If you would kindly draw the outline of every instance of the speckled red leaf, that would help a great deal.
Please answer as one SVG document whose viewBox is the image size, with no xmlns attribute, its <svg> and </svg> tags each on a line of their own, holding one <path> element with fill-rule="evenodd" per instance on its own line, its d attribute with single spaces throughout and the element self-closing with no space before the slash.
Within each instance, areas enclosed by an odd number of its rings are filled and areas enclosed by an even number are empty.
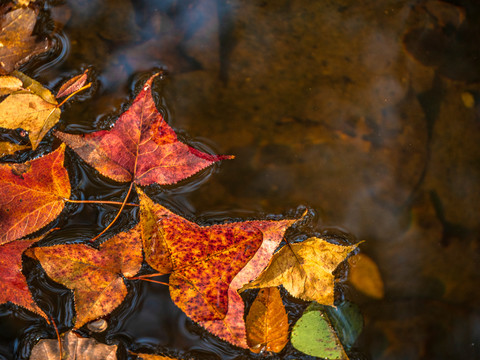
<svg viewBox="0 0 480 360">
<path fill-rule="evenodd" d="M 64 199 L 70 198 L 70 184 L 67 171 L 63 166 L 65 145 L 63 145 L 52 153 L 25 163 L 17 164 L 0 164 L 0 244 L 20 238 L 40 229 L 55 219 L 60 213 L 64 207 Z"/>
<path fill-rule="evenodd" d="M 247 348 L 243 315 L 243 301 L 236 291 L 246 283 L 254 279 L 265 267 L 282 238 L 286 229 L 292 224 L 293 220 L 271 221 L 250 221 L 202 227 L 175 214 L 160 205 L 154 203 L 139 189 L 141 212 L 140 223 L 142 227 L 145 257 L 147 262 L 161 273 L 171 273 L 169 283 L 172 300 L 191 318 L 196 321 L 213 333 L 235 345 Z"/>
<path fill-rule="evenodd" d="M 162 115 L 157 109 L 153 99 L 151 89 L 153 80 L 158 74 L 149 79 L 128 110 L 121 115 L 112 129 L 84 135 L 74 135 L 56 131 L 57 136 L 76 152 L 79 156 L 105 176 L 120 182 L 134 182 L 140 185 L 148 185 L 153 183 L 164 184 L 172 184 L 189 177 L 219 160 L 233 158 L 229 156 L 218 156 L 206 154 L 179 141 L 174 131 L 165 121 Z"/>
<path fill-rule="evenodd" d="M 28 288 L 26 280 L 22 272 L 22 255 L 23 251 L 41 238 L 27 240 L 18 240 L 7 243 L 0 246 L 0 305 L 9 302 L 25 308 L 46 318 L 48 318 L 41 309 L 35 303 Z"/>
<path fill-rule="evenodd" d="M 79 328 L 88 322 L 108 314 L 121 304 L 127 293 L 123 277 L 132 277 L 139 271 L 143 259 L 139 228 L 138 224 L 135 228 L 118 234 L 101 245 L 99 250 L 83 244 L 58 245 L 49 247 L 40 247 L 29 249 L 25 254 L 39 260 L 49 277 L 74 291 L 75 305 L 77 317 L 75 327 Z"/>
</svg>

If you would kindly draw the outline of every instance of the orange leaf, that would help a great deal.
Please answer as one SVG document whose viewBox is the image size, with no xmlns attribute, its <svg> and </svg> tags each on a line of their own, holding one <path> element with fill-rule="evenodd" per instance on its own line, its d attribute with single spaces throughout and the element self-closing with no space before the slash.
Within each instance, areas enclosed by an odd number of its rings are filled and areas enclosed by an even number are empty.
<svg viewBox="0 0 480 360">
<path fill-rule="evenodd" d="M 83 74 L 78 75 L 66 81 L 60 88 L 56 96 L 57 99 L 64 97 L 76 92 L 77 91 L 82 88 L 82 86 L 86 83 L 87 79 L 87 74 L 88 70 L 89 69 L 85 70 Z"/>
<path fill-rule="evenodd" d="M 20 238 L 40 229 L 55 219 L 64 208 L 64 199 L 70 198 L 70 184 L 67 171 L 63 166 L 65 146 L 63 144 L 60 148 L 45 156 L 20 164 L 0 164 L 0 244 Z"/>
<path fill-rule="evenodd" d="M 39 260 L 49 277 L 74 291 L 75 303 L 77 318 L 75 327 L 79 328 L 88 322 L 108 314 L 121 304 L 127 293 L 127 289 L 124 283 L 123 277 L 132 277 L 139 271 L 143 259 L 142 255 L 139 228 L 138 224 L 135 228 L 118 234 L 101 245 L 99 250 L 83 244 L 58 245 L 49 247 L 39 247 L 28 250 L 27 255 Z"/>
<path fill-rule="evenodd" d="M 153 80 L 158 74 L 151 77 L 145 84 L 142 90 L 137 96 L 129 109 L 121 115 L 112 129 L 84 135 L 74 135 L 56 131 L 56 135 L 75 151 L 79 156 L 105 176 L 120 182 L 134 182 L 140 185 L 148 185 L 153 183 L 164 184 L 172 184 L 189 177 L 219 160 L 233 158 L 229 156 L 217 156 L 204 153 L 180 142 L 172 128 L 166 123 L 162 115 L 157 109 L 153 99 L 151 89 Z"/>
<path fill-rule="evenodd" d="M 31 8 L 23 7 L 10 11 L 8 6 L 4 6 L 0 11 L 0 74 L 7 74 L 12 72 L 13 70 L 33 56 L 46 51 L 49 45 L 48 41 L 44 40 L 37 42 L 35 37 L 32 35 L 36 22 L 37 16 L 37 12 Z"/>
<path fill-rule="evenodd" d="M 293 220 L 272 221 L 250 221 L 202 227 L 175 214 L 160 205 L 153 203 L 141 190 L 137 189 L 140 197 L 141 213 L 140 223 L 142 227 L 145 256 L 148 263 L 162 274 L 171 273 L 169 282 L 171 298 L 188 316 L 216 335 L 238 346 L 247 348 L 243 317 L 244 309 L 243 302 L 236 290 L 255 278 L 265 267 L 282 238 L 285 231 L 293 222 Z"/>
<path fill-rule="evenodd" d="M 41 237 L 29 240 L 19 240 L 0 245 L 0 272 L 1 276 L 0 289 L 0 304 L 10 302 L 40 315 L 47 319 L 47 317 L 41 309 L 36 304 L 31 295 L 25 278 L 22 272 L 22 255 L 25 249 L 26 249 L 34 243 L 41 239 Z"/>
<path fill-rule="evenodd" d="M 284 348 L 288 341 L 288 331 L 289 327 L 287 314 L 281 298 L 280 293 L 277 287 L 263 288 L 258 294 L 250 309 L 246 319 L 247 333 L 247 341 L 251 351 L 258 353 L 262 351 L 270 351 L 278 353 Z"/>
</svg>

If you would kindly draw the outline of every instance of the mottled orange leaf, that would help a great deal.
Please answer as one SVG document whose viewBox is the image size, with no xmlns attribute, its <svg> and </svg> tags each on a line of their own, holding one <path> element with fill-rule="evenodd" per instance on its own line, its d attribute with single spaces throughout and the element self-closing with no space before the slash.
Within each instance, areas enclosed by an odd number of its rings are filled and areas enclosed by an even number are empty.
<svg viewBox="0 0 480 360">
<path fill-rule="evenodd" d="M 214 334 L 238 346 L 247 348 L 244 321 L 244 304 L 237 290 L 249 281 L 253 280 L 265 267 L 282 238 L 285 231 L 295 220 L 267 221 L 249 221 L 208 226 L 200 226 L 175 214 L 158 204 L 154 204 L 142 191 L 138 189 L 141 208 L 140 223 L 142 227 L 145 257 L 147 262 L 162 274 L 171 274 L 169 282 L 171 298 L 188 316 Z"/>
<path fill-rule="evenodd" d="M 26 240 L 18 240 L 0 245 L 0 305 L 9 302 L 25 308 L 46 318 L 45 314 L 36 304 L 31 295 L 25 278 L 22 272 L 22 255 L 23 251 L 41 238 Z"/>
<path fill-rule="evenodd" d="M 64 199 L 70 198 L 70 184 L 67 171 L 63 166 L 65 146 L 63 145 L 55 151 L 42 157 L 23 163 L 17 163 L 0 164 L 0 244 L 20 238 L 40 229 L 55 219 L 64 208 Z"/>
<path fill-rule="evenodd" d="M 61 359 L 72 360 L 116 360 L 117 345 L 108 345 L 100 343 L 93 338 L 84 338 L 70 331 L 61 336 L 61 351 L 57 339 L 41 339 L 33 348 L 29 360 L 57 360 Z"/>
<path fill-rule="evenodd" d="M 265 288 L 260 290 L 250 309 L 246 319 L 247 335 L 247 341 L 251 351 L 257 353 L 264 351 L 279 352 L 284 348 L 288 341 L 289 330 L 288 317 L 279 292 L 278 287 Z"/>
<path fill-rule="evenodd" d="M 57 99 L 60 98 L 67 96 L 78 91 L 86 83 L 87 79 L 87 74 L 88 70 L 89 69 L 85 70 L 83 74 L 78 75 L 66 81 L 60 88 L 56 96 Z"/>
<path fill-rule="evenodd" d="M 56 135 L 75 151 L 79 156 L 105 176 L 120 182 L 134 182 L 140 185 L 148 185 L 153 183 L 164 184 L 173 184 L 194 174 L 217 161 L 232 158 L 231 156 L 217 156 L 204 153 L 189 146 L 179 141 L 174 131 L 166 122 L 163 116 L 157 109 L 153 99 L 151 89 L 153 80 L 158 74 L 152 76 L 144 85 L 143 89 L 137 96 L 129 109 L 120 116 L 112 129 L 84 135 L 74 135 L 56 131 Z"/>
<path fill-rule="evenodd" d="M 37 41 L 36 36 L 31 36 L 37 20 L 37 11 L 27 7 L 21 7 L 12 11 L 9 6 L 5 6 L 0 9 L 0 74 L 6 74 L 10 73 L 16 68 L 33 56 L 46 51 L 49 45 L 48 41 L 44 39 Z"/>
<path fill-rule="evenodd" d="M 120 233 L 103 243 L 98 250 L 84 244 L 59 245 L 48 247 L 40 247 L 29 249 L 25 254 L 39 260 L 49 277 L 74 291 L 76 315 L 77 315 L 75 327 L 79 328 L 88 322 L 108 314 L 120 305 L 128 292 L 122 277 L 132 277 L 139 271 L 143 259 L 139 226 L 138 225 L 127 232 Z"/>
<path fill-rule="evenodd" d="M 254 281 L 244 286 L 242 289 L 270 287 L 282 285 L 294 296 L 307 301 L 316 301 L 325 305 L 333 305 L 334 299 L 334 277 L 333 272 L 342 261 L 344 261 L 348 254 L 356 248 L 358 244 L 350 246 L 343 246 L 330 243 L 320 238 L 311 238 L 302 242 L 284 246 L 275 254 L 266 270 Z"/>
</svg>

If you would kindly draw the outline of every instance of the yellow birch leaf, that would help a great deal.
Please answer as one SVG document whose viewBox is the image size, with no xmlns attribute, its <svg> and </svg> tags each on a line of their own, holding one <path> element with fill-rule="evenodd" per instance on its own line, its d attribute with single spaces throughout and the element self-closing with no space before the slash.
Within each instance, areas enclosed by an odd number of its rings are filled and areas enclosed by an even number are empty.
<svg viewBox="0 0 480 360">
<path fill-rule="evenodd" d="M 6 155 L 10 155 L 16 152 L 17 151 L 23 150 L 27 148 L 29 148 L 29 146 L 25 145 L 21 145 L 9 142 L 0 142 L 0 157 L 2 157 Z"/>
<path fill-rule="evenodd" d="M 269 351 L 278 353 L 284 348 L 288 341 L 289 330 L 288 317 L 279 292 L 278 287 L 271 287 L 269 288 L 261 289 L 253 303 L 250 309 L 246 319 L 247 342 L 252 352 L 258 353 L 262 351 Z"/>
<path fill-rule="evenodd" d="M 23 84 L 21 80 L 13 76 L 0 76 L 0 96 L 7 95 L 13 92 L 21 89 Z"/>
<path fill-rule="evenodd" d="M 256 280 L 246 285 L 241 289 L 271 287 L 281 285 L 292 295 L 298 298 L 308 301 L 316 301 L 321 304 L 332 306 L 334 301 L 334 277 L 333 272 L 342 261 L 344 261 L 348 254 L 355 249 L 358 245 L 347 246 L 343 246 L 330 243 L 320 238 L 312 237 L 303 242 L 285 246 L 276 253 L 272 259 L 269 265 Z"/>
<path fill-rule="evenodd" d="M 349 258 L 348 261 L 350 268 L 348 276 L 349 282 L 358 290 L 366 295 L 376 299 L 382 299 L 384 296 L 384 285 L 378 268 L 375 262 L 368 256 L 360 253 Z"/>
</svg>

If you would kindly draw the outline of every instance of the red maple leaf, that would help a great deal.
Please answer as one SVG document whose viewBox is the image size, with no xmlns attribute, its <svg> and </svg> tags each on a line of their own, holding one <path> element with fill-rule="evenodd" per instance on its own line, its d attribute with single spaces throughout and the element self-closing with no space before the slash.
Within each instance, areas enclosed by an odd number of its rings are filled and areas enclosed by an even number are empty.
<svg viewBox="0 0 480 360">
<path fill-rule="evenodd" d="M 220 160 L 233 158 L 233 156 L 217 156 L 204 153 L 179 141 L 174 131 L 166 122 L 163 116 L 157 109 L 153 99 L 151 90 L 153 79 L 159 74 L 155 74 L 146 83 L 128 110 L 121 115 L 112 129 L 84 135 L 74 135 L 56 131 L 55 134 L 76 152 L 79 156 L 105 176 L 120 182 L 134 182 L 139 185 L 162 184 L 172 184 L 189 177 L 206 167 Z"/>
</svg>

